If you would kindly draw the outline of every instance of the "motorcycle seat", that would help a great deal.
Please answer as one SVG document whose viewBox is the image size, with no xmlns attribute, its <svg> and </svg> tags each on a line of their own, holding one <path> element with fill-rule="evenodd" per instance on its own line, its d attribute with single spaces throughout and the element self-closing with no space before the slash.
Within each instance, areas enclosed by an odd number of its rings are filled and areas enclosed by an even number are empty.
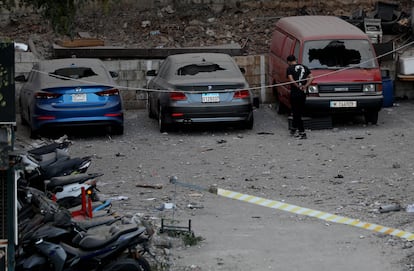
<svg viewBox="0 0 414 271">
<path fill-rule="evenodd" d="M 56 187 L 58 186 L 62 186 L 75 183 L 83 183 L 88 180 L 102 175 L 104 174 L 96 174 L 78 173 L 80 174 L 75 174 L 62 176 L 52 177 L 47 184 L 46 187 L 47 190 L 51 190 Z"/>
<path fill-rule="evenodd" d="M 95 227 L 103 225 L 110 225 L 116 222 L 121 220 L 121 217 L 107 216 L 103 217 L 93 218 L 90 219 L 84 220 L 75 220 L 73 221 L 79 228 L 84 230 L 88 230 Z"/>
<path fill-rule="evenodd" d="M 51 164 L 44 168 L 39 168 L 42 172 L 42 176 L 46 179 L 50 179 L 54 177 L 68 175 L 76 171 L 83 173 L 87 170 L 81 172 L 79 171 L 79 167 L 83 164 L 87 162 L 90 162 L 91 158 L 89 157 L 74 157 L 76 158 L 71 158 L 67 160 L 59 160 Z"/>
<path fill-rule="evenodd" d="M 54 152 L 58 149 L 63 149 L 68 148 L 68 147 L 70 144 L 70 142 L 64 142 L 60 143 L 54 142 L 47 145 L 34 148 L 28 151 L 28 153 L 35 156 L 38 155 L 42 155 Z"/>
<path fill-rule="evenodd" d="M 145 229 L 138 228 L 136 224 L 126 224 L 124 225 L 119 225 L 111 227 L 109 231 L 105 234 L 87 234 L 79 241 L 78 245 L 80 249 L 87 250 L 93 250 L 101 248 L 115 242 L 119 237 L 128 233 L 137 232 L 137 235 L 141 234 Z"/>
</svg>

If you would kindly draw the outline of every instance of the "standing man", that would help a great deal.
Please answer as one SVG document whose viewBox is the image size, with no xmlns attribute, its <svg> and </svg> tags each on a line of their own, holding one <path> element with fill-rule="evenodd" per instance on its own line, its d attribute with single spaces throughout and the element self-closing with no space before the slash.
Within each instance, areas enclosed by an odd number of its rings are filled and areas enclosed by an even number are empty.
<svg viewBox="0 0 414 271">
<path fill-rule="evenodd" d="M 297 136 L 301 139 L 306 139 L 307 137 L 304 128 L 302 117 L 304 111 L 306 98 L 306 91 L 308 87 L 311 83 L 313 79 L 310 70 L 304 65 L 297 63 L 297 59 L 294 55 L 290 55 L 286 58 L 289 65 L 287 69 L 287 77 L 291 84 L 291 90 L 290 94 L 291 102 L 291 107 L 293 118 L 292 123 L 292 127 L 289 134 Z"/>
</svg>

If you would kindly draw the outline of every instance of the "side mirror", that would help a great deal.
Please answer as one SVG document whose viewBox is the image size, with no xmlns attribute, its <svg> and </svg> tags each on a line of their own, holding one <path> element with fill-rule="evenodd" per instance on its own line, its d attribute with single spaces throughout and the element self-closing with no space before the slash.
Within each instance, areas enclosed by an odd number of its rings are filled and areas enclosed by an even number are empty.
<svg viewBox="0 0 414 271">
<path fill-rule="evenodd" d="M 25 76 L 26 75 L 19 75 L 15 77 L 15 81 L 20 82 L 26 82 L 27 80 Z"/>
<path fill-rule="evenodd" d="M 241 70 L 242 74 L 245 74 L 246 72 L 245 68 L 241 67 L 240 68 L 240 72 Z"/>
<path fill-rule="evenodd" d="M 157 74 L 156 70 L 148 70 L 146 73 L 147 76 L 156 76 Z"/>
<path fill-rule="evenodd" d="M 119 73 L 114 71 L 109 71 L 110 74 L 112 78 L 116 78 L 119 77 Z"/>
</svg>

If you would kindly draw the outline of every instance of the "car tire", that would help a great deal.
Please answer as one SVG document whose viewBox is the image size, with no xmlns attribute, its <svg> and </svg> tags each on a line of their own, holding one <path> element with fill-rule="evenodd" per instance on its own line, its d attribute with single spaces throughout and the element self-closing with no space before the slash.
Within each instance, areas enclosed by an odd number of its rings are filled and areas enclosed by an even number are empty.
<svg viewBox="0 0 414 271">
<path fill-rule="evenodd" d="M 124 131 L 124 126 L 122 125 L 114 125 L 116 126 L 111 126 L 110 129 L 110 133 L 116 135 L 123 135 Z"/>
<path fill-rule="evenodd" d="M 150 101 L 148 99 L 147 105 L 148 117 L 151 119 L 155 119 L 156 117 L 153 111 L 153 109 Z"/>
<path fill-rule="evenodd" d="M 23 126 L 27 126 L 28 124 L 27 120 L 25 119 L 22 112 L 21 111 L 20 116 L 21 123 Z"/>
<path fill-rule="evenodd" d="M 278 91 L 276 89 L 275 91 L 275 106 L 277 114 L 281 115 L 284 114 L 288 113 L 289 111 L 288 107 L 281 102 L 278 95 Z"/>
<path fill-rule="evenodd" d="M 29 124 L 27 120 L 24 118 L 24 114 L 23 111 L 25 111 L 21 109 L 20 112 L 20 117 L 21 123 L 23 126 L 27 126 Z M 20 104 L 20 108 L 22 108 L 21 105 L 21 101 Z"/>
<path fill-rule="evenodd" d="M 168 132 L 169 130 L 169 126 L 165 121 L 165 116 L 163 112 L 162 106 L 160 104 L 158 112 L 158 121 L 159 129 L 161 133 Z"/>
<path fill-rule="evenodd" d="M 253 129 L 254 123 L 254 118 L 252 112 L 250 118 L 243 123 L 243 128 L 250 130 Z"/>
<path fill-rule="evenodd" d="M 33 139 L 38 139 L 39 137 L 39 132 L 38 130 L 34 130 L 34 129 L 30 127 L 30 138 Z"/>
<path fill-rule="evenodd" d="M 367 124 L 372 123 L 370 124 L 376 125 L 378 121 L 378 111 L 369 111 L 364 114 L 365 119 L 365 123 Z"/>
</svg>

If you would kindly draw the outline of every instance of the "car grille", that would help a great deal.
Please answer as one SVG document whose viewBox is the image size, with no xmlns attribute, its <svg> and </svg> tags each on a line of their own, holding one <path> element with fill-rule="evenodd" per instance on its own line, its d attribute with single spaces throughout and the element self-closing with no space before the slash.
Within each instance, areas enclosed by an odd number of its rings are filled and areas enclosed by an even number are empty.
<svg viewBox="0 0 414 271">
<path fill-rule="evenodd" d="M 319 88 L 319 93 L 347 93 L 358 92 L 362 92 L 362 84 L 348 84 L 344 85 L 338 84 L 323 84 L 318 86 Z"/>
</svg>

